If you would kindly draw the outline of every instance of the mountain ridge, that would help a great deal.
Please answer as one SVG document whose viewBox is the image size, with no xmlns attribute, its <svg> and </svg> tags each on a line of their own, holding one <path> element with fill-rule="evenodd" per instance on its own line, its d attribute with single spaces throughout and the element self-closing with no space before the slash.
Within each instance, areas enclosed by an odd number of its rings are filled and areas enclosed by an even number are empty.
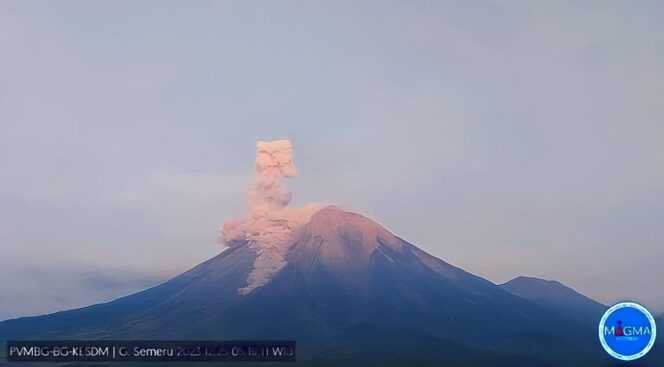
<svg viewBox="0 0 664 367">
<path fill-rule="evenodd" d="M 594 300 L 557 281 L 525 276 L 520 276 L 498 286 L 511 293 L 549 308 L 563 312 L 573 317 L 580 318 L 595 318 L 599 319 L 608 306 Z"/>
</svg>

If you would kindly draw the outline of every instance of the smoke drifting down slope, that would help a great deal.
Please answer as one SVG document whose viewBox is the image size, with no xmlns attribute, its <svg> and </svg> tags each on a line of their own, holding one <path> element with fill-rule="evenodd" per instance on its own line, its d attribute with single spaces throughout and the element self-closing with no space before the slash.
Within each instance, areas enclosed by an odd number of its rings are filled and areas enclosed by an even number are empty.
<svg viewBox="0 0 664 367">
<path fill-rule="evenodd" d="M 317 204 L 309 204 L 301 208 L 287 208 L 292 198 L 292 193 L 282 184 L 286 178 L 296 177 L 297 173 L 292 158 L 292 146 L 290 140 L 278 140 L 268 142 L 258 141 L 257 148 L 255 186 L 249 194 L 249 201 L 250 217 L 227 220 L 223 225 L 221 233 L 223 242 L 230 247 L 237 246 L 248 246 L 257 253 L 254 267 L 247 280 L 247 286 L 237 290 L 241 294 L 247 294 L 265 284 L 286 265 L 285 256 L 293 238 L 314 213 L 322 207 Z"/>
</svg>

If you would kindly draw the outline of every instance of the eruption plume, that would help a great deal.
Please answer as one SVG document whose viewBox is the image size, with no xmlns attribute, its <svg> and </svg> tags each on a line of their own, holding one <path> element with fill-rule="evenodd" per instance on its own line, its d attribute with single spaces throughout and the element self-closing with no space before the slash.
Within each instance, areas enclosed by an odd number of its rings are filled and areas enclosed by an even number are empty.
<svg viewBox="0 0 664 367">
<path fill-rule="evenodd" d="M 283 179 L 291 177 L 295 177 L 297 173 L 292 161 L 292 149 L 291 142 L 287 140 L 279 140 L 270 142 L 257 142 L 257 148 L 256 171 L 256 184 L 254 189 L 250 195 L 250 205 L 252 217 L 257 218 L 264 217 L 272 213 L 280 210 L 286 207 L 290 202 L 292 197 L 292 193 L 282 185 Z"/>
<path fill-rule="evenodd" d="M 249 194 L 249 202 L 250 216 L 247 218 L 227 220 L 223 225 L 221 235 L 223 242 L 229 246 L 248 246 L 257 253 L 254 268 L 247 280 L 247 287 L 237 290 L 241 294 L 247 294 L 268 282 L 270 278 L 286 265 L 285 256 L 294 235 L 321 206 L 316 204 L 309 204 L 302 208 L 287 208 L 293 195 L 283 184 L 284 179 L 294 177 L 297 173 L 292 158 L 292 146 L 290 140 L 278 140 L 268 142 L 258 141 L 257 148 L 255 186 Z"/>
</svg>

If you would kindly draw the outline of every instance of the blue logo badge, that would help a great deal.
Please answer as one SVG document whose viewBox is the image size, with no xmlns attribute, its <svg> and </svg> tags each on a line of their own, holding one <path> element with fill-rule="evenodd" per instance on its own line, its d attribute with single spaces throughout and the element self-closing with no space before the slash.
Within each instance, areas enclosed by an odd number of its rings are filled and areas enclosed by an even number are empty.
<svg viewBox="0 0 664 367">
<path fill-rule="evenodd" d="M 602 345 L 606 352 L 615 358 L 625 361 L 631 361 L 642 357 L 647 354 L 654 344 L 656 336 L 656 325 L 653 317 L 649 311 L 641 305 L 630 302 L 623 302 L 613 306 L 606 311 L 601 320 L 599 326 L 599 337 Z"/>
</svg>

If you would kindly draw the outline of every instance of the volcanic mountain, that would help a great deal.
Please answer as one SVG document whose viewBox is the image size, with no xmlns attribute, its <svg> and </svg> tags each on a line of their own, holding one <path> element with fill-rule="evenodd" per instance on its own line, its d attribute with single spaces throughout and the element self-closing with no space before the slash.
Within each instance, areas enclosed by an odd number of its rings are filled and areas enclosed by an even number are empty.
<svg viewBox="0 0 664 367">
<path fill-rule="evenodd" d="M 583 318 L 575 317 L 569 308 L 532 300 L 507 286 L 499 286 L 438 259 L 394 235 L 367 217 L 329 206 L 314 213 L 290 241 L 273 275 L 263 283 L 247 290 L 250 275 L 256 273 L 257 260 L 265 249 L 247 244 L 239 244 L 226 249 L 217 256 L 158 286 L 111 302 L 43 316 L 15 319 L 0 323 L 0 340 L 17 339 L 291 339 L 298 341 L 298 364 L 321 366 L 377 365 L 384 366 L 416 365 L 493 366 L 549 366 L 563 363 L 567 366 L 605 366 L 606 360 L 596 339 L 597 322 L 604 308 L 598 304 Z M 565 304 L 574 307 L 574 302 L 566 298 Z"/>
</svg>

